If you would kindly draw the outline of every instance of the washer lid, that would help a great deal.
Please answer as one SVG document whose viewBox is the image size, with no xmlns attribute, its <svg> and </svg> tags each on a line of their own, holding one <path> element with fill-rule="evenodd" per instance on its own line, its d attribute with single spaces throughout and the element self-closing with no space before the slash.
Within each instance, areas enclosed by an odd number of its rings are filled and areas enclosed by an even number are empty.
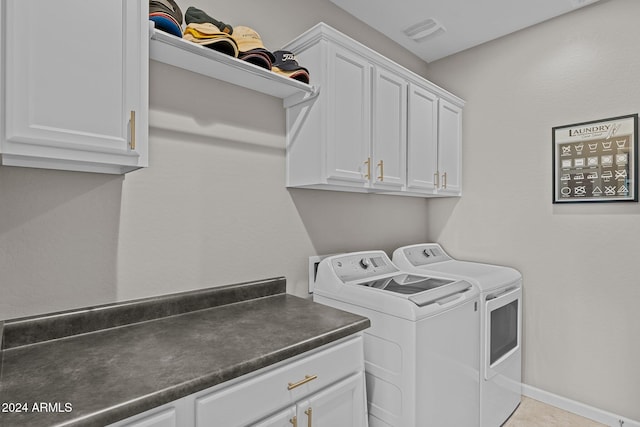
<svg viewBox="0 0 640 427">
<path fill-rule="evenodd" d="M 459 297 L 457 296 L 471 288 L 471 284 L 463 281 L 412 275 L 406 274 L 399 274 L 389 277 L 383 278 L 357 283 L 355 285 L 377 289 L 397 294 L 396 297 L 406 298 L 418 306 L 425 306 L 437 302 L 443 304 Z"/>
<path fill-rule="evenodd" d="M 434 289 L 441 286 L 455 282 L 451 280 L 437 278 L 404 274 L 400 274 L 394 276 L 358 283 L 356 285 L 380 289 L 401 294 L 408 295 L 414 294 Z"/>
</svg>

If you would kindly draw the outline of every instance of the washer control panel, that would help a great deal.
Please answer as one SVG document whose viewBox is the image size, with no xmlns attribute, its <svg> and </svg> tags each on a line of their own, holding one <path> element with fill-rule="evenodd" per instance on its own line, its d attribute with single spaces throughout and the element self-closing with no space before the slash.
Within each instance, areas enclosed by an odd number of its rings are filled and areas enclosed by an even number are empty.
<svg viewBox="0 0 640 427">
<path fill-rule="evenodd" d="M 332 266 L 337 276 L 344 282 L 349 282 L 355 280 L 377 276 L 389 273 L 394 273 L 399 271 L 384 252 L 380 251 L 373 251 L 371 252 L 361 252 L 337 257 L 332 260 Z"/>
<path fill-rule="evenodd" d="M 405 256 L 410 263 L 415 266 L 421 266 L 444 261 L 451 260 L 451 259 L 438 244 L 433 243 L 429 244 L 419 245 L 406 248 L 403 251 Z"/>
</svg>

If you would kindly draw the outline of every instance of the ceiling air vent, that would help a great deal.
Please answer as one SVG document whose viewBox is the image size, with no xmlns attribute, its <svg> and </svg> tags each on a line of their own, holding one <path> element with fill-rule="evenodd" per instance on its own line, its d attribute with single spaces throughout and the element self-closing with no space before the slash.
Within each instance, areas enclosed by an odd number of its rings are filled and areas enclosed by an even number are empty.
<svg viewBox="0 0 640 427">
<path fill-rule="evenodd" d="M 437 20 L 430 18 L 424 21 L 423 21 L 411 26 L 404 30 L 404 34 L 409 38 L 419 43 L 436 36 L 441 34 L 445 32 L 446 30 Z"/>
</svg>

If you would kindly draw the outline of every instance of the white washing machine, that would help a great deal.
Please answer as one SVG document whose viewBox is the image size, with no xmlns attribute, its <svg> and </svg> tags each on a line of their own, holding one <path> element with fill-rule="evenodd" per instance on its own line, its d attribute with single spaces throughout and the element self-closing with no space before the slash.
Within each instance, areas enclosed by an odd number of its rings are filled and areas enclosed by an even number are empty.
<svg viewBox="0 0 640 427">
<path fill-rule="evenodd" d="M 480 291 L 480 368 L 481 372 L 480 387 L 480 427 L 497 427 L 503 424 L 518 406 L 521 400 L 521 361 L 522 275 L 513 268 L 452 259 L 438 244 L 429 243 L 408 246 L 396 249 L 393 254 L 393 261 L 399 268 L 414 273 L 441 275 L 467 280 L 477 286 Z"/>
<path fill-rule="evenodd" d="M 383 251 L 369 251 L 332 256 L 322 260 L 318 267 L 314 291 L 314 301 L 368 317 L 371 321 L 371 327 L 364 331 L 364 350 L 369 423 L 370 427 L 478 427 L 479 395 L 479 307 L 479 290 L 467 281 L 448 278 L 443 275 L 408 274 L 399 270 Z"/>
</svg>

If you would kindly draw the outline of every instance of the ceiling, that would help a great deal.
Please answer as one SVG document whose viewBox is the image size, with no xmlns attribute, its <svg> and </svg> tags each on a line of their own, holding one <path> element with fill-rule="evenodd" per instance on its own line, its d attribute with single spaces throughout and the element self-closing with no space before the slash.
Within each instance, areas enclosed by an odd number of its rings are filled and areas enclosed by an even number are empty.
<svg viewBox="0 0 640 427">
<path fill-rule="evenodd" d="M 383 33 L 427 62 L 430 62 L 522 29 L 593 3 L 600 0 L 392 0 L 330 0 L 335 4 L 367 24 Z"/>
</svg>

